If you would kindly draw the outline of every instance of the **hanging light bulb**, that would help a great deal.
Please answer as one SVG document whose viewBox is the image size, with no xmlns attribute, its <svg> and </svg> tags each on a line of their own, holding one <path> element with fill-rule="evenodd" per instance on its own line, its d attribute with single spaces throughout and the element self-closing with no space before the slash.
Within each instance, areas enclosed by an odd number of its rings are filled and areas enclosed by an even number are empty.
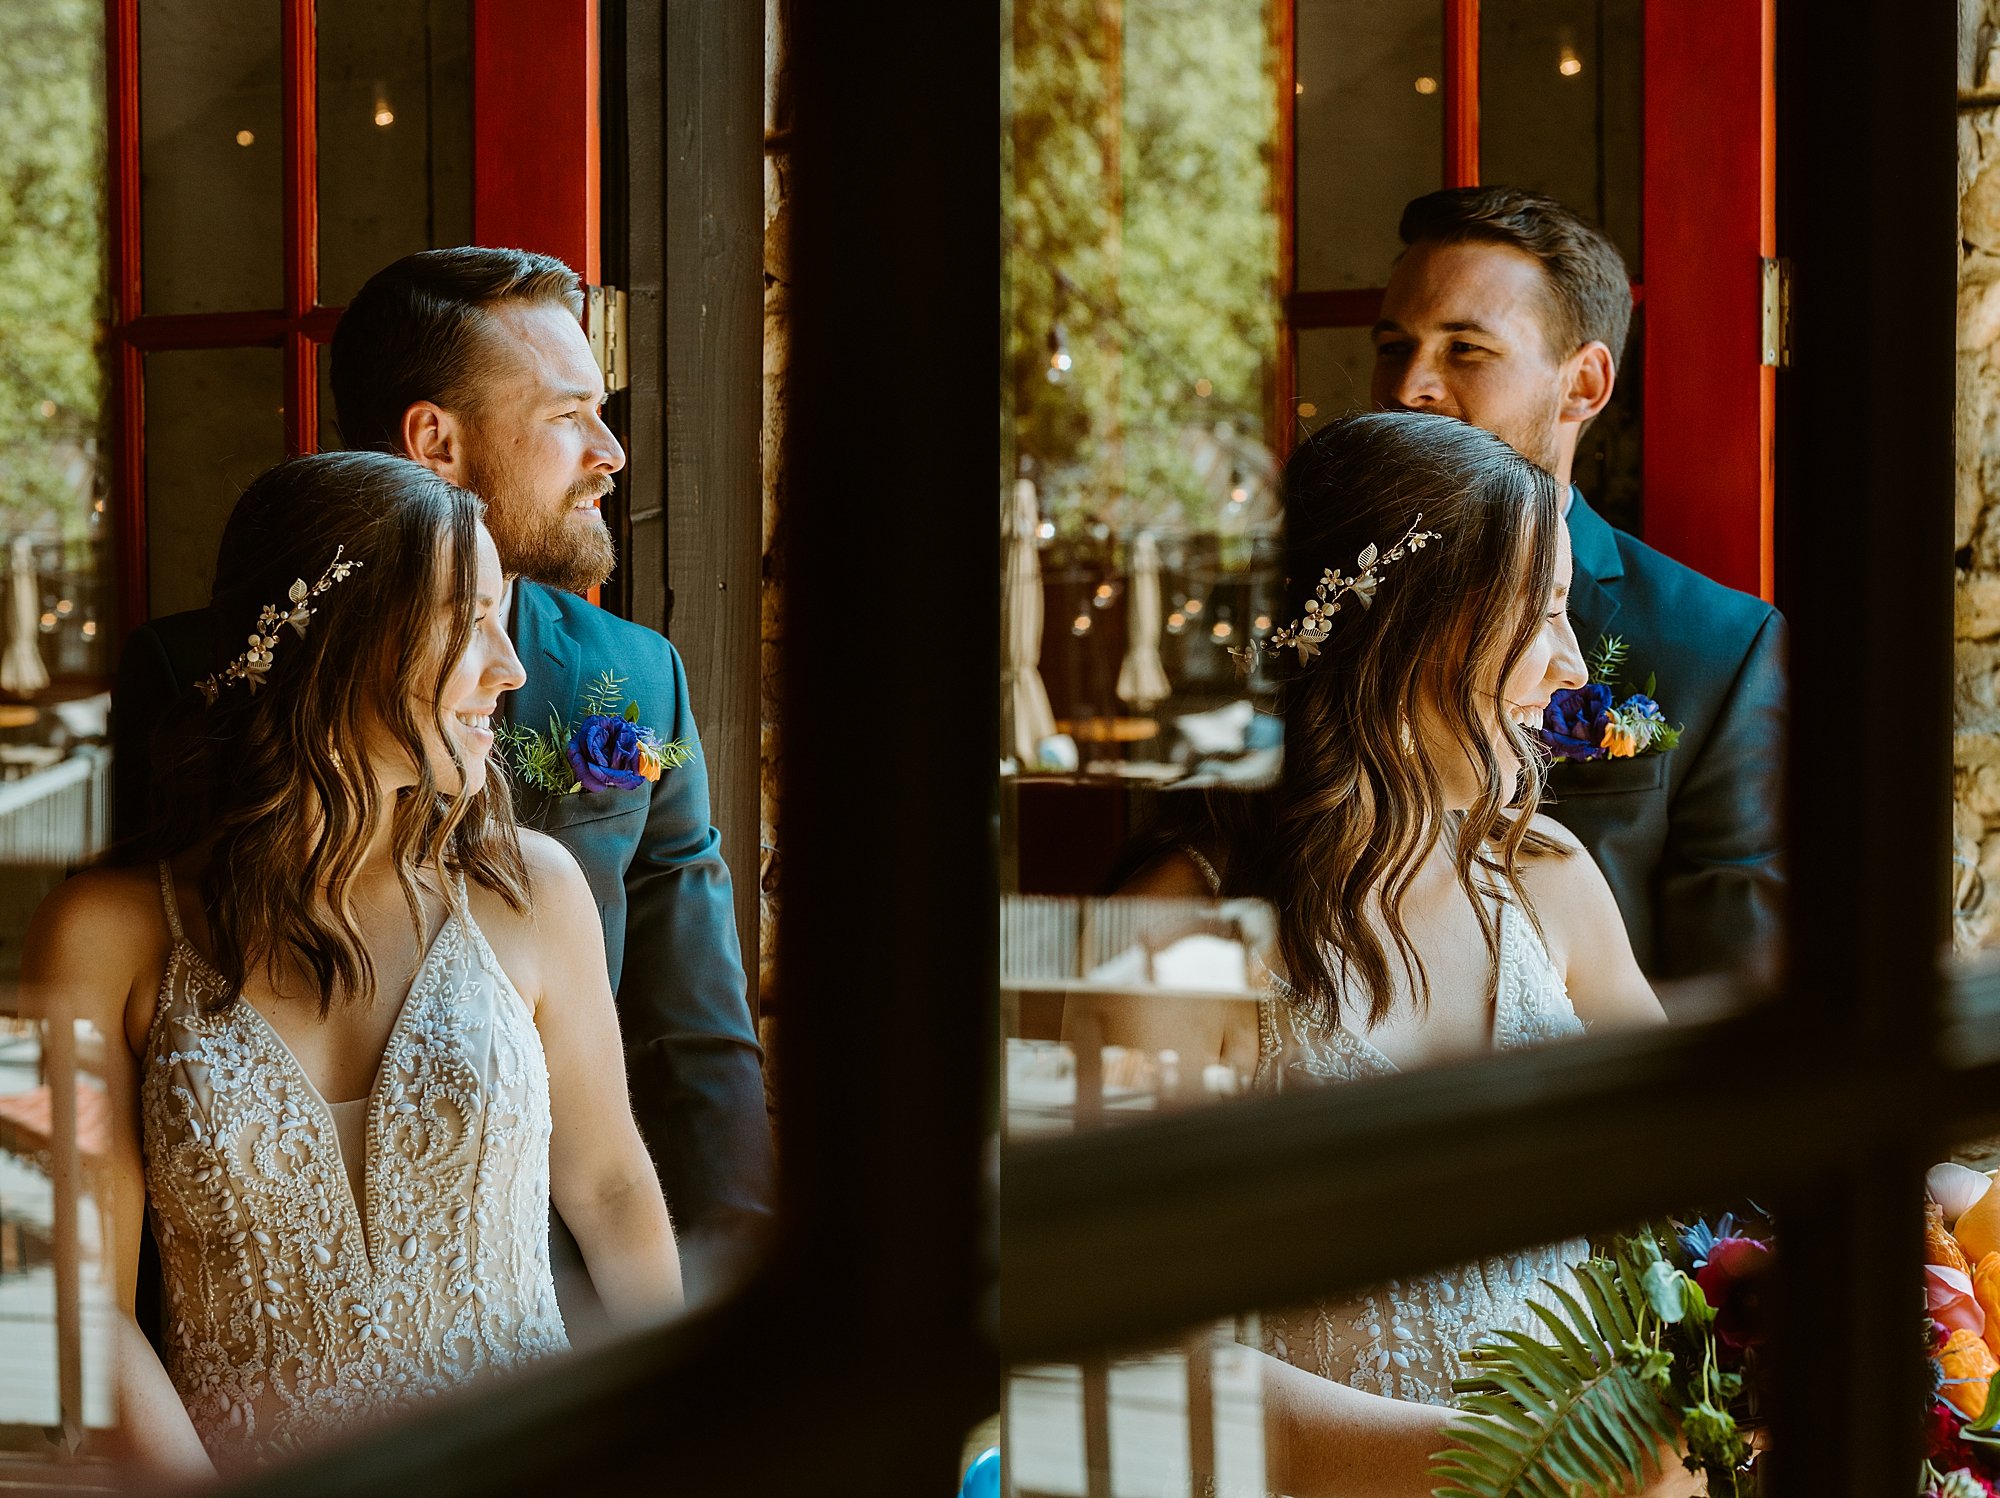
<svg viewBox="0 0 2000 1498">
<path fill-rule="evenodd" d="M 1165 628 L 1169 633 L 1179 635 L 1185 631 L 1187 624 L 1187 618 L 1181 611 L 1175 610 L 1167 616 Z"/>
<path fill-rule="evenodd" d="M 1577 77 L 1583 70 L 1583 63 L 1575 48 L 1566 42 L 1559 50 L 1558 71 L 1563 77 Z"/>
<path fill-rule="evenodd" d="M 1063 323 L 1059 320 L 1052 321 L 1048 337 L 1048 366 L 1046 377 L 1051 384 L 1060 384 L 1073 367 L 1073 360 L 1067 346 L 1067 334 Z"/>
<path fill-rule="evenodd" d="M 1415 91 L 1421 95 L 1429 96 L 1437 93 L 1439 86 L 1438 80 L 1434 77 L 1427 75 L 1415 78 L 1414 85 Z"/>
<path fill-rule="evenodd" d="M 1073 635 L 1080 637 L 1088 634 L 1093 626 L 1093 622 L 1088 612 L 1080 612 L 1073 621 L 1071 627 Z"/>
<path fill-rule="evenodd" d="M 395 120 L 395 115 L 388 98 L 386 84 L 378 81 L 375 91 L 375 103 L 372 117 L 375 126 L 385 128 L 391 126 Z"/>
</svg>

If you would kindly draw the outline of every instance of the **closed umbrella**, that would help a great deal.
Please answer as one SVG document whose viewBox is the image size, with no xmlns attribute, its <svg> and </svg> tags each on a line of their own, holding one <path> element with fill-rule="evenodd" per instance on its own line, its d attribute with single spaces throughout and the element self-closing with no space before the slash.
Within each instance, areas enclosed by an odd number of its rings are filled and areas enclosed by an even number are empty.
<svg viewBox="0 0 2000 1498">
<path fill-rule="evenodd" d="M 1009 713 L 1008 752 L 1025 767 L 1036 765 L 1040 743 L 1057 732 L 1052 708 L 1038 668 L 1043 622 L 1043 601 L 1036 533 L 1039 519 L 1034 484 L 1028 479 L 1016 481 L 1009 520 L 1004 602 L 1007 617 L 1004 637 L 1003 690 Z"/>
<path fill-rule="evenodd" d="M 10 583 L 9 636 L 4 655 L 0 655 L 0 688 L 16 694 L 29 694 L 47 688 L 50 679 L 38 648 L 40 588 L 35 569 L 33 543 L 24 535 L 13 541 Z"/>
<path fill-rule="evenodd" d="M 1127 625 L 1128 644 L 1117 682 L 1118 697 L 1139 711 L 1146 712 L 1172 694 L 1159 651 L 1162 625 L 1158 550 L 1151 533 L 1141 533 L 1134 544 Z"/>
</svg>

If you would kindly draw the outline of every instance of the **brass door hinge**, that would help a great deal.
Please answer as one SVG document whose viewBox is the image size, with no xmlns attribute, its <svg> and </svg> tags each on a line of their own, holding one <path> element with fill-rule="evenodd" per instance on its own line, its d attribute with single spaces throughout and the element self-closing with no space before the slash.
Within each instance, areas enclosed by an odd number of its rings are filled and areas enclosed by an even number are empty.
<svg viewBox="0 0 2000 1498">
<path fill-rule="evenodd" d="M 602 374 L 607 394 L 625 389 L 629 383 L 627 303 L 627 293 L 623 289 L 607 286 L 591 285 L 586 288 L 584 327 L 594 357 Z"/>
<path fill-rule="evenodd" d="M 1790 290 L 1791 268 L 1789 259 L 1782 257 L 1765 257 L 1760 260 L 1762 283 L 1762 365 L 1776 368 L 1788 368 L 1792 359 L 1792 340 Z"/>
</svg>

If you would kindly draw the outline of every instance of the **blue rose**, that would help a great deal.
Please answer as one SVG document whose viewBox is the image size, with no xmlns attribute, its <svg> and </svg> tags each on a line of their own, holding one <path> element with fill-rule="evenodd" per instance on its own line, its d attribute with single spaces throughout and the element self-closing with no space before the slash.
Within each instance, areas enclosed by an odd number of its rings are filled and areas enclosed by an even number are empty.
<svg viewBox="0 0 2000 1498">
<path fill-rule="evenodd" d="M 1588 760 L 1604 757 L 1603 732 L 1612 702 L 1612 688 L 1601 683 L 1591 683 L 1579 689 L 1557 691 L 1552 697 L 1545 712 L 1541 736 L 1543 742 L 1556 757 L 1572 760 Z"/>
<path fill-rule="evenodd" d="M 644 774 L 642 752 L 646 741 L 638 726 L 617 715 L 591 714 L 584 717 L 566 746 L 568 760 L 584 793 L 614 789 L 632 789 L 647 783 L 649 777 Z"/>
</svg>

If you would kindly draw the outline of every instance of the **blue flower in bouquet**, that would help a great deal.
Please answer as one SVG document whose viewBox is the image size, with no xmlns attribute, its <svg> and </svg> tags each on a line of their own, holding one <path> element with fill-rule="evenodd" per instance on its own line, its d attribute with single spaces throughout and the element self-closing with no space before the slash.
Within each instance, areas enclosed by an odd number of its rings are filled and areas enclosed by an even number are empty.
<svg viewBox="0 0 2000 1498">
<path fill-rule="evenodd" d="M 1604 757 L 1603 740 L 1605 725 L 1612 706 L 1613 695 L 1610 686 L 1594 681 L 1581 688 L 1560 690 L 1554 693 L 1545 711 L 1541 737 L 1555 757 L 1572 760 L 1587 760 Z"/>
<path fill-rule="evenodd" d="M 1555 692 L 1545 713 L 1541 739 L 1554 757 L 1574 761 L 1625 758 L 1671 750 L 1679 743 L 1680 729 L 1668 723 L 1659 704 L 1652 695 L 1656 685 L 1649 676 L 1644 689 L 1617 702 L 1618 679 L 1628 651 L 1624 641 L 1615 636 L 1602 639 L 1591 657 L 1589 681 L 1584 687 Z"/>
<path fill-rule="evenodd" d="M 592 793 L 609 789 L 632 789 L 659 777 L 662 768 L 652 733 L 623 716 L 594 712 L 584 717 L 566 745 L 566 757 L 583 791 Z"/>
<path fill-rule="evenodd" d="M 568 723 L 552 712 L 547 729 L 539 732 L 517 725 L 502 725 L 495 731 L 519 780 L 551 796 L 633 789 L 659 780 L 663 772 L 693 763 L 696 751 L 691 741 L 664 742 L 655 730 L 643 724 L 637 701 L 623 701 L 622 679 L 607 670 L 582 694 L 580 718 Z"/>
</svg>

